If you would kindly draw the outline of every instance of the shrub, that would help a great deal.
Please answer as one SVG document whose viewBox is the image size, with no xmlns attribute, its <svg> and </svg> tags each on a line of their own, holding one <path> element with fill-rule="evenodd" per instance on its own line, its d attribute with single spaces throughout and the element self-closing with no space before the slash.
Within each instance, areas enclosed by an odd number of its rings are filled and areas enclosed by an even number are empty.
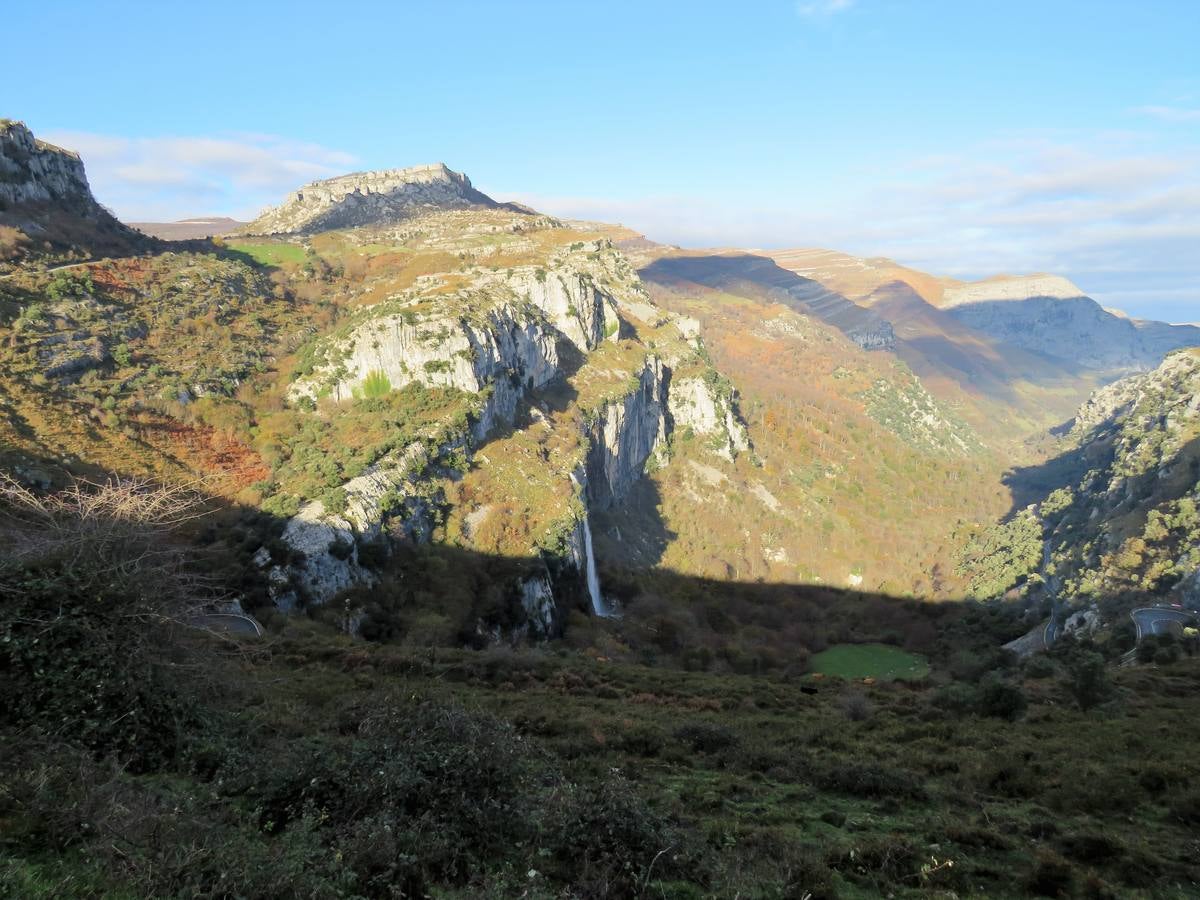
<svg viewBox="0 0 1200 900">
<path fill-rule="evenodd" d="M 940 687 L 931 697 L 929 702 L 936 708 L 957 715 L 964 715 L 977 708 L 979 692 L 973 685 L 953 682 Z"/>
<path fill-rule="evenodd" d="M 1051 658 L 1043 654 L 1035 654 L 1028 659 L 1024 667 L 1024 673 L 1026 677 L 1033 679 L 1044 679 L 1053 676 L 1057 671 L 1057 667 Z"/>
<path fill-rule="evenodd" d="M 1101 655 L 1093 651 L 1083 651 L 1074 655 L 1068 663 L 1068 689 L 1082 710 L 1086 711 L 1111 698 L 1114 691 L 1109 680 L 1104 659 Z"/>
<path fill-rule="evenodd" d="M 820 787 L 854 796 L 872 798 L 903 797 L 915 799 L 925 797 L 924 787 L 916 776 L 912 773 L 871 763 L 849 763 L 837 763 L 817 775 L 816 780 Z"/>
<path fill-rule="evenodd" d="M 1027 700 L 1024 693 L 1019 686 L 993 673 L 985 677 L 981 683 L 978 698 L 978 710 L 982 715 L 1014 721 L 1023 714 L 1027 706 Z"/>
<path fill-rule="evenodd" d="M 1173 798 L 1169 806 L 1171 816 L 1178 821 L 1187 825 L 1200 826 L 1200 791 L 1193 790 Z"/>
<path fill-rule="evenodd" d="M 864 721 L 870 717 L 871 711 L 870 703 L 866 695 L 859 691 L 852 691 L 844 694 L 839 698 L 839 705 L 844 715 L 851 721 Z"/>
<path fill-rule="evenodd" d="M 392 386 L 387 375 L 382 370 L 373 370 L 366 375 L 360 387 L 362 399 L 374 399 L 384 397 L 391 392 Z"/>
<path fill-rule="evenodd" d="M 1062 857 L 1047 850 L 1042 850 L 1036 855 L 1033 867 L 1025 878 L 1025 888 L 1031 895 L 1052 897 L 1069 896 L 1074 878 L 1074 874 L 1071 865 Z"/>
<path fill-rule="evenodd" d="M 553 859 L 569 871 L 581 872 L 575 883 L 584 896 L 631 896 L 637 894 L 649 873 L 662 877 L 680 869 L 670 850 L 680 850 L 680 841 L 665 821 L 652 811 L 623 777 L 614 774 L 597 784 L 565 785 L 556 792 L 551 807 L 554 811 L 549 837 Z"/>
<path fill-rule="evenodd" d="M 694 752 L 713 753 L 737 745 L 740 741 L 736 733 L 725 726 L 701 721 L 697 721 L 680 726 L 674 733 L 675 738 L 686 745 Z"/>
<path fill-rule="evenodd" d="M 182 697 L 186 682 L 175 674 L 183 648 L 175 627 L 202 598 L 208 585 L 190 572 L 184 552 L 171 541 L 171 532 L 198 514 L 195 498 L 185 491 L 130 481 L 93 485 L 80 483 L 61 493 L 39 498 L 10 479 L 0 476 L 0 634 L 0 664 L 7 674 L 6 701 L 0 709 L 0 725 L 36 726 L 96 751 L 116 753 L 141 767 L 172 754 L 180 725 L 188 719 L 190 706 Z"/>
</svg>

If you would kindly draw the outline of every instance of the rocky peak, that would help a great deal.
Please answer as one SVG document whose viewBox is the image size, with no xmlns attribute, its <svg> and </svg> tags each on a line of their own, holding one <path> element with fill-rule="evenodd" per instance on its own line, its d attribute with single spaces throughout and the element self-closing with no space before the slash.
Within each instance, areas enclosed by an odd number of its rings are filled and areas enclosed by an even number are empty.
<svg viewBox="0 0 1200 900">
<path fill-rule="evenodd" d="M 289 195 L 282 204 L 266 211 L 243 229 L 247 233 L 299 233 L 393 223 L 411 218 L 423 211 L 472 207 L 493 208 L 501 205 L 475 189 L 466 175 L 452 170 L 441 163 L 406 168 L 354 173 L 311 183 Z"/>
<path fill-rule="evenodd" d="M 92 195 L 80 156 L 75 153 L 37 139 L 23 122 L 0 118 L 0 211 L 10 212 L 19 207 L 37 204 L 52 204 L 82 215 L 96 216 L 104 212 Z"/>
</svg>

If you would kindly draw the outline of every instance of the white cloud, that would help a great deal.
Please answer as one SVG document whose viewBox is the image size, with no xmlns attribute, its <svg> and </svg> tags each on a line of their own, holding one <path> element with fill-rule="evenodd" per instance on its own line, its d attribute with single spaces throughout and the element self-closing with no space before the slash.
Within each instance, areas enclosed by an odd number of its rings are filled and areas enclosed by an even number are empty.
<svg viewBox="0 0 1200 900">
<path fill-rule="evenodd" d="M 798 15 L 808 18 L 824 18 L 849 9 L 854 5 L 855 0 L 801 0 L 796 7 Z"/>
<path fill-rule="evenodd" d="M 1170 122 L 1187 122 L 1200 121 L 1200 109 L 1156 105 L 1137 107 L 1133 112 Z"/>
<path fill-rule="evenodd" d="M 187 137 L 125 138 L 85 132 L 58 132 L 45 135 L 47 141 L 81 153 L 92 188 L 98 199 L 127 221 L 169 220 L 218 212 L 248 218 L 306 182 L 350 171 L 356 160 L 351 154 L 315 144 L 293 141 L 273 135 L 239 134 L 221 138 Z"/>
<path fill-rule="evenodd" d="M 1051 271 L 1064 274 L 1092 294 L 1135 315 L 1191 321 L 1200 317 L 1200 153 L 1152 154 L 1136 141 L 1114 146 L 1088 134 L 1069 144 L 1038 140 L 968 146 L 959 153 L 894 165 L 889 175 L 848 193 L 823 194 L 821 172 L 808 177 L 814 192 L 772 205 L 720 203 L 705 197 L 659 196 L 626 201 L 583 197 L 522 197 L 529 204 L 565 216 L 620 222 L 662 241 L 686 246 L 749 247 L 824 246 L 868 256 L 882 255 L 936 273 L 971 279 L 1001 272 Z"/>
</svg>

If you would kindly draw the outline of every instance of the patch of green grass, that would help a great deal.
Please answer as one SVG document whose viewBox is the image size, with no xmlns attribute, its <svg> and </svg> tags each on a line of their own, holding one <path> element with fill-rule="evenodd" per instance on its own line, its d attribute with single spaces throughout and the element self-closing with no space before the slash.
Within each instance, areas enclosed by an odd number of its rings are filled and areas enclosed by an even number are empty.
<svg viewBox="0 0 1200 900">
<path fill-rule="evenodd" d="M 870 677 L 881 680 L 918 680 L 927 676 L 930 670 L 927 661 L 922 657 L 885 644 L 840 644 L 816 654 L 811 659 L 811 670 L 816 673 L 851 679 L 857 679 Z"/>
<path fill-rule="evenodd" d="M 261 265 L 270 266 L 277 266 L 287 263 L 302 264 L 307 253 L 303 247 L 293 244 L 273 243 L 245 243 L 229 244 L 229 249 L 235 252 L 245 254 Z"/>
</svg>

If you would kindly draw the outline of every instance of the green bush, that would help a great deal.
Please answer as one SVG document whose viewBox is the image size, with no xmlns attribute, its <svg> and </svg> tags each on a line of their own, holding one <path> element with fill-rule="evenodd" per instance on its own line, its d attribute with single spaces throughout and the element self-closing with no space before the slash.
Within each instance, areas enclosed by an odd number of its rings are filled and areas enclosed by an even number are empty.
<svg viewBox="0 0 1200 900">
<path fill-rule="evenodd" d="M 392 386 L 388 377 L 382 370 L 373 370 L 366 375 L 360 387 L 361 397 L 365 399 L 374 399 L 383 397 L 391 392 Z"/>
<path fill-rule="evenodd" d="M 982 715 L 1014 721 L 1024 713 L 1027 706 L 1027 700 L 1024 693 L 1019 686 L 995 673 L 987 675 L 981 682 L 978 697 L 978 710 Z"/>
</svg>

